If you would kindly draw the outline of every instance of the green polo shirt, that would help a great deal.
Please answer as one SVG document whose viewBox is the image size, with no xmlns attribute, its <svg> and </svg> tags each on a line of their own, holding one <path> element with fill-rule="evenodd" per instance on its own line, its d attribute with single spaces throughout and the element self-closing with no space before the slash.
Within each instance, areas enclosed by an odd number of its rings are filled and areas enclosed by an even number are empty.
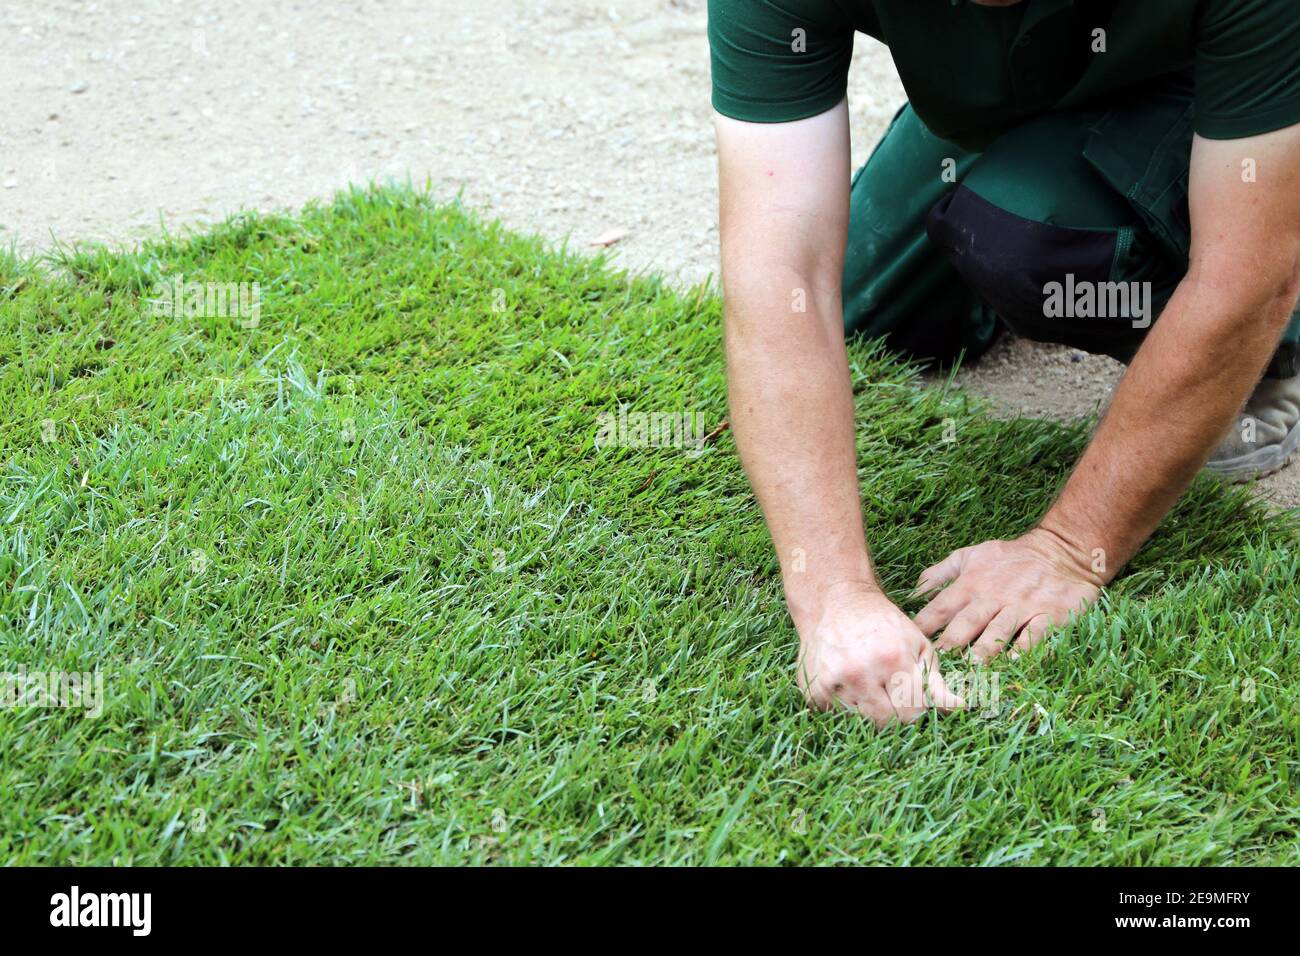
<svg viewBox="0 0 1300 956">
<path fill-rule="evenodd" d="M 749 122 L 785 122 L 809 117 L 832 108 L 844 97 L 855 33 L 864 32 L 888 45 L 913 109 L 934 134 L 970 149 L 981 149 L 1000 133 L 1033 115 L 1129 97 L 1155 85 L 1182 84 L 1195 96 L 1196 132 L 1213 139 L 1243 138 L 1300 123 L 1300 0 L 1027 0 L 1009 7 L 983 7 L 964 0 L 708 0 L 714 107 L 722 114 Z"/>
</svg>

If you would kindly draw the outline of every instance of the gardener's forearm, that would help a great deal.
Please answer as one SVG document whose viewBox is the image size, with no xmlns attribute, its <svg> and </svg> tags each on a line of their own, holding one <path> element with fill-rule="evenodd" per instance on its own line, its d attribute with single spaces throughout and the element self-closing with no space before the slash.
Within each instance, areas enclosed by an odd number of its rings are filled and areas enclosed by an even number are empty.
<svg viewBox="0 0 1300 956">
<path fill-rule="evenodd" d="M 852 394 L 844 343 L 840 293 L 849 211 L 849 141 L 846 103 L 837 107 L 810 119 L 778 124 L 752 124 L 717 116 L 720 180 L 720 224 L 729 388 L 733 429 L 742 460 L 764 514 L 779 557 L 791 614 L 802 637 L 818 622 L 828 592 L 847 585 L 875 585 L 864 537 L 857 483 Z"/>
<path fill-rule="evenodd" d="M 865 542 L 857 482 L 852 392 L 844 343 L 840 292 L 849 216 L 849 143 L 847 105 L 843 102 L 815 117 L 784 123 L 750 123 L 718 115 L 720 226 L 729 390 L 734 437 L 779 555 L 789 608 L 800 638 L 798 683 L 810 705 L 822 709 L 844 706 L 881 726 L 892 720 L 914 720 L 933 706 L 952 708 L 963 702 L 943 684 L 935 652 L 919 629 L 877 587 Z"/>
<path fill-rule="evenodd" d="M 1104 421 L 1059 498 L 1040 524 L 1067 542 L 1071 551 L 1091 556 L 1102 550 L 1102 578 L 1111 579 L 1149 536 L 1223 436 L 1262 373 L 1293 312 L 1300 289 L 1300 126 L 1248 139 L 1215 142 L 1195 137 L 1191 160 L 1189 200 L 1193 239 L 1190 270 L 1126 373 Z"/>
<path fill-rule="evenodd" d="M 864 537 L 856 467 L 852 390 L 841 329 L 838 289 L 817 291 L 809 280 L 794 273 L 761 275 L 752 273 L 728 276 L 726 343 L 732 423 L 742 462 L 761 506 L 779 558 L 791 613 L 800 630 L 812 622 L 827 591 L 840 584 L 875 582 Z M 793 289 L 807 290 L 807 311 L 792 314 L 789 303 Z"/>
<path fill-rule="evenodd" d="M 1079 559 L 1110 580 L 1144 543 L 1213 451 L 1255 385 L 1274 350 L 1295 303 L 1285 279 L 1271 281 L 1239 266 L 1229 273 L 1210 268 L 1194 270 L 1180 286 L 1124 376 L 1104 420 L 1057 501 L 1040 524 L 1064 540 Z"/>
</svg>

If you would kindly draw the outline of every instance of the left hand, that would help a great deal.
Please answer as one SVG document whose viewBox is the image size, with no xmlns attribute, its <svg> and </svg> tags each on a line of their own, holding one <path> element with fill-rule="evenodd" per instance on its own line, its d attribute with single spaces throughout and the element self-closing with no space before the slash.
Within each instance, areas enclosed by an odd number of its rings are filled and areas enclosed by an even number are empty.
<svg viewBox="0 0 1300 956">
<path fill-rule="evenodd" d="M 1080 612 L 1095 601 L 1105 580 L 1058 536 L 1039 527 L 1013 541 L 992 540 L 976 546 L 959 549 L 921 574 L 916 591 L 922 594 L 953 582 L 931 599 L 915 618 L 916 625 L 928 637 L 944 630 L 936 646 L 941 651 L 973 645 L 972 653 L 977 661 L 987 662 L 1009 645 L 1014 645 L 1013 655 L 1036 645 L 1053 625 L 1065 624 L 1072 612 Z"/>
</svg>

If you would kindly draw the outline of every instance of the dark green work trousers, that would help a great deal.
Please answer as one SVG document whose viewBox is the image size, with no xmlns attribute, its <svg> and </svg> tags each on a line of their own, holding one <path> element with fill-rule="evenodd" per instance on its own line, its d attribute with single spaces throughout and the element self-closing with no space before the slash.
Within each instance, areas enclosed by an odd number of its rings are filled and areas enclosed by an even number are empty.
<svg viewBox="0 0 1300 956">
<path fill-rule="evenodd" d="M 1005 133 L 980 154 L 967 152 L 930 134 L 908 105 L 901 110 L 871 157 L 854 178 L 843 290 L 845 335 L 884 336 L 888 346 L 911 357 L 947 362 L 961 354 L 975 358 L 995 340 L 1001 321 L 1022 336 L 1129 360 L 1187 271 L 1190 242 L 1188 179 L 1193 126 L 1192 99 L 1184 87 L 1174 85 L 1104 110 L 1045 114 Z M 1267 370 L 1270 377 L 1291 377 L 1299 372 L 1300 307 Z"/>
</svg>

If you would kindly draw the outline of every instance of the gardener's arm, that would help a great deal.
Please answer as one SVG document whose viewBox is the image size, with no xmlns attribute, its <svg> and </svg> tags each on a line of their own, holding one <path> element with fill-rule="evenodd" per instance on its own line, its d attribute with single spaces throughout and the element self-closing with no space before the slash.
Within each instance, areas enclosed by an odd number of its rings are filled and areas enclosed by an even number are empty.
<svg viewBox="0 0 1300 956">
<path fill-rule="evenodd" d="M 865 542 L 857 478 L 852 391 L 842 332 L 841 284 L 849 205 L 850 156 L 846 106 L 842 103 L 825 114 L 792 123 L 754 124 L 716 116 L 720 163 L 722 268 L 725 292 L 726 348 L 732 426 L 742 461 L 764 514 L 779 557 L 787 602 L 801 641 L 800 685 L 814 706 L 845 705 L 882 724 L 895 716 L 910 720 L 925 710 L 925 689 L 943 704 L 955 703 L 933 668 L 933 651 L 918 629 L 880 592 Z"/>
<path fill-rule="evenodd" d="M 1013 638 L 1018 649 L 1033 645 L 1048 627 L 1090 602 L 1147 539 L 1212 452 L 1260 378 L 1294 310 L 1300 290 L 1300 126 L 1262 136 L 1234 141 L 1195 140 L 1192 156 L 1190 194 L 1192 245 L 1190 270 L 1123 377 L 1104 420 L 1059 497 L 1034 530 L 1013 542 L 992 542 L 956 552 L 921 576 L 923 590 L 953 580 L 916 618 L 927 635 L 946 627 L 939 648 L 973 645 L 976 656 L 987 659 Z M 1253 160 L 1257 182 L 1243 176 L 1245 160 Z"/>
</svg>

